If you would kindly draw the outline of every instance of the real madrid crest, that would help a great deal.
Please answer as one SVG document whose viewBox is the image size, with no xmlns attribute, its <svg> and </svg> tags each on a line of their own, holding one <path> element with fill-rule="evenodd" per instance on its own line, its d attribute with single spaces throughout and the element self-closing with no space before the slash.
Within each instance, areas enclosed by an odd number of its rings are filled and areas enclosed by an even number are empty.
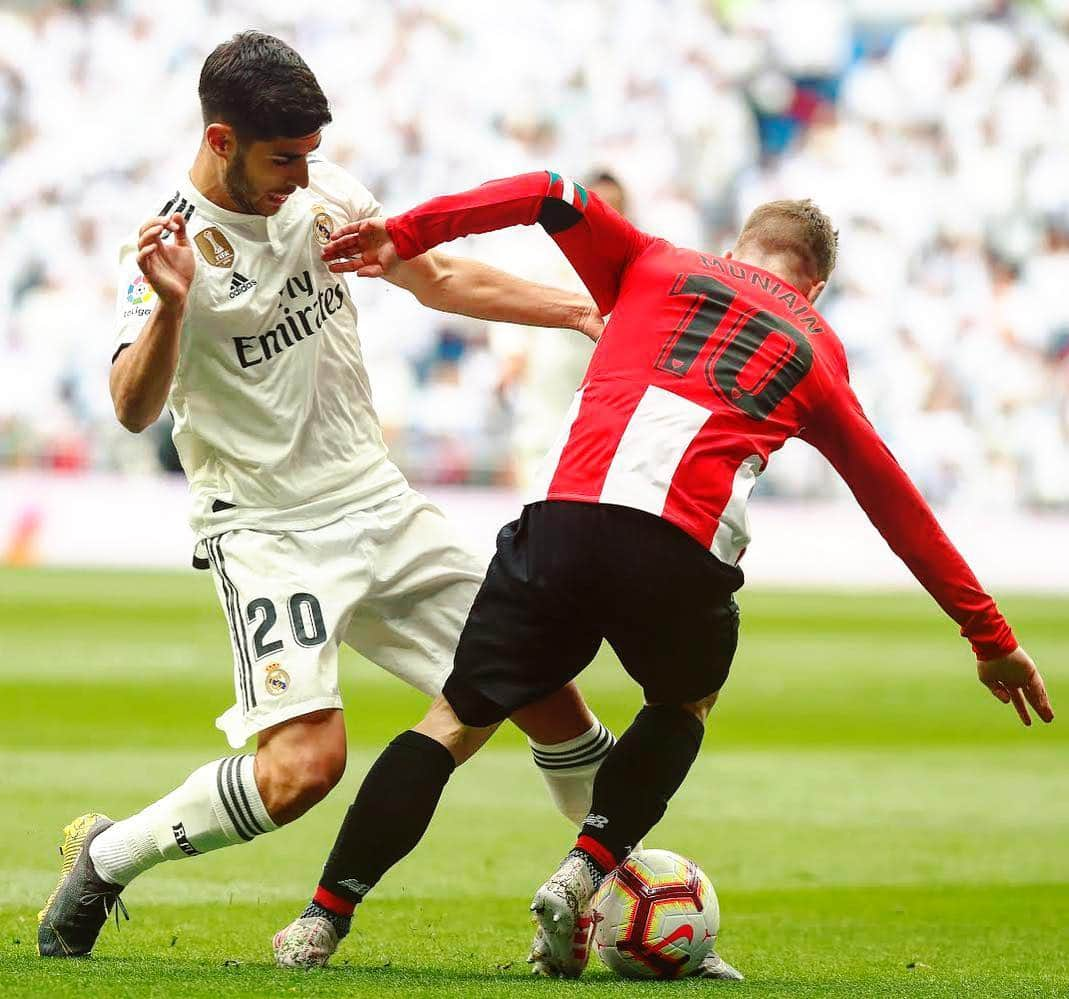
<svg viewBox="0 0 1069 999">
<path fill-rule="evenodd" d="M 269 664 L 266 668 L 265 686 L 268 693 L 272 695 L 278 696 L 284 693 L 288 688 L 290 681 L 288 674 L 277 661 Z"/>
<path fill-rule="evenodd" d="M 235 257 L 234 250 L 225 235 L 215 226 L 206 228 L 197 234 L 194 238 L 195 243 L 206 261 L 213 266 L 224 268 L 232 265 Z"/>
<path fill-rule="evenodd" d="M 313 224 L 312 228 L 314 237 L 317 243 L 325 246 L 329 241 L 334 228 L 334 222 L 330 215 L 324 210 L 322 206 L 317 205 L 312 209 L 317 212 L 313 220 Z"/>
</svg>

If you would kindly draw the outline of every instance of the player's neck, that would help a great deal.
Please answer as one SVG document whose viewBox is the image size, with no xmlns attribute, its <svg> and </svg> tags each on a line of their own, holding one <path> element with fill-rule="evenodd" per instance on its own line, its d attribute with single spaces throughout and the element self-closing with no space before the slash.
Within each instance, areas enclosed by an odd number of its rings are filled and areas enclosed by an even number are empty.
<svg viewBox="0 0 1069 999">
<path fill-rule="evenodd" d="M 792 256 L 783 254 L 764 254 L 754 251 L 739 252 L 734 250 L 732 258 L 740 263 L 767 271 L 786 283 L 797 289 L 808 298 L 813 283 L 806 277 L 798 273 Z"/>
<path fill-rule="evenodd" d="M 225 173 L 219 159 L 211 153 L 206 144 L 202 143 L 189 173 L 189 179 L 200 194 L 219 207 L 232 212 L 243 212 L 228 192 L 225 182 Z"/>
</svg>

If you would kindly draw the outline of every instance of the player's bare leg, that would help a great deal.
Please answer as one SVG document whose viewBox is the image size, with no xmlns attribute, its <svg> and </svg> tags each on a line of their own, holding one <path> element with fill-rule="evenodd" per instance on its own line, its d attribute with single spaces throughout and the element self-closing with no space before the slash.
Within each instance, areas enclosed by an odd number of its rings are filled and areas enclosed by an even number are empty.
<svg viewBox="0 0 1069 999">
<path fill-rule="evenodd" d="M 297 818 L 325 796 L 343 775 L 345 763 L 345 732 L 341 710 L 331 709 L 300 716 L 260 733 L 257 754 L 220 759 L 195 770 L 182 785 L 133 816 L 113 824 L 106 816 L 91 814 L 77 818 L 64 830 L 63 868 L 59 883 L 39 915 L 38 949 L 41 956 L 82 956 L 90 953 L 109 913 L 120 903 L 119 895 L 133 878 L 166 860 L 175 860 L 248 841 Z"/>
<path fill-rule="evenodd" d="M 499 726 L 475 727 L 462 724 L 445 698 L 438 697 L 418 725 L 397 737 L 384 751 L 369 772 L 344 821 L 311 903 L 298 918 L 275 935 L 273 943 L 277 963 L 286 967 L 308 967 L 325 965 L 348 930 L 355 907 L 386 871 L 415 847 L 429 824 L 451 772 L 477 752 Z M 551 762 L 542 770 L 558 808 L 577 825 L 588 812 L 594 774 L 615 740 L 590 712 L 572 684 L 515 713 L 511 719 L 528 734 L 541 767 L 540 755 Z"/>
<path fill-rule="evenodd" d="M 256 780 L 266 808 L 279 826 L 295 820 L 324 798 L 337 784 L 344 774 L 347 752 L 343 711 L 339 709 L 329 709 L 301 716 L 259 733 L 255 765 Z"/>
</svg>

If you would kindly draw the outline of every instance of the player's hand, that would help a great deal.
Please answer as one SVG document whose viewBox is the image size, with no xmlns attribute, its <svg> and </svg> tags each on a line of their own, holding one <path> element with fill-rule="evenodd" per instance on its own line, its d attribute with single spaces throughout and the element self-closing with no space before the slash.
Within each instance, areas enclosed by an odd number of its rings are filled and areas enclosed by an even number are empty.
<svg viewBox="0 0 1069 999">
<path fill-rule="evenodd" d="M 381 217 L 348 224 L 335 230 L 322 252 L 322 259 L 327 262 L 330 270 L 335 273 L 354 272 L 360 277 L 384 277 L 391 273 L 400 263 L 398 252 L 386 228 L 386 220 Z"/>
<path fill-rule="evenodd" d="M 1013 705 L 1024 725 L 1031 726 L 1031 720 L 1026 703 L 1030 706 L 1039 718 L 1048 723 L 1053 720 L 1053 713 L 1043 680 L 1031 658 L 1022 648 L 1018 647 L 1014 652 L 1002 658 L 978 662 L 977 668 L 980 681 L 1003 703 Z"/>
<path fill-rule="evenodd" d="M 589 307 L 581 310 L 576 324 L 574 328 L 596 344 L 600 338 L 605 326 L 604 320 L 592 302 Z"/>
<path fill-rule="evenodd" d="M 186 231 L 185 219 L 179 212 L 167 217 L 155 217 L 146 222 L 141 228 L 139 234 L 137 261 L 139 267 L 163 303 L 178 307 L 184 306 L 195 272 L 195 261 Z M 167 232 L 174 234 L 172 239 L 164 242 L 163 235 Z"/>
</svg>

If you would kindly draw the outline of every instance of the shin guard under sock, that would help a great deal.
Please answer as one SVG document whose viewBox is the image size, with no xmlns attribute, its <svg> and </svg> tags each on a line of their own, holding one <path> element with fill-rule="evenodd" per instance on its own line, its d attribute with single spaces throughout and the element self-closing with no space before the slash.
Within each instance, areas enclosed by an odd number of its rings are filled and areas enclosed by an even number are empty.
<svg viewBox="0 0 1069 999">
<path fill-rule="evenodd" d="M 358 904 L 390 867 L 407 855 L 418 843 L 430 822 L 444 788 L 456 765 L 451 753 L 437 741 L 414 731 L 406 731 L 387 746 L 366 776 L 354 802 L 348 810 L 319 884 L 327 893 Z"/>
<path fill-rule="evenodd" d="M 604 760 L 595 778 L 591 811 L 584 821 L 577 847 L 592 855 L 603 868 L 610 858 L 617 865 L 641 838 L 661 819 L 671 798 L 681 785 L 697 756 L 704 733 L 704 725 L 692 714 L 677 706 L 658 705 L 644 707 Z M 609 856 L 591 849 L 590 841 L 600 845 Z"/>
</svg>

